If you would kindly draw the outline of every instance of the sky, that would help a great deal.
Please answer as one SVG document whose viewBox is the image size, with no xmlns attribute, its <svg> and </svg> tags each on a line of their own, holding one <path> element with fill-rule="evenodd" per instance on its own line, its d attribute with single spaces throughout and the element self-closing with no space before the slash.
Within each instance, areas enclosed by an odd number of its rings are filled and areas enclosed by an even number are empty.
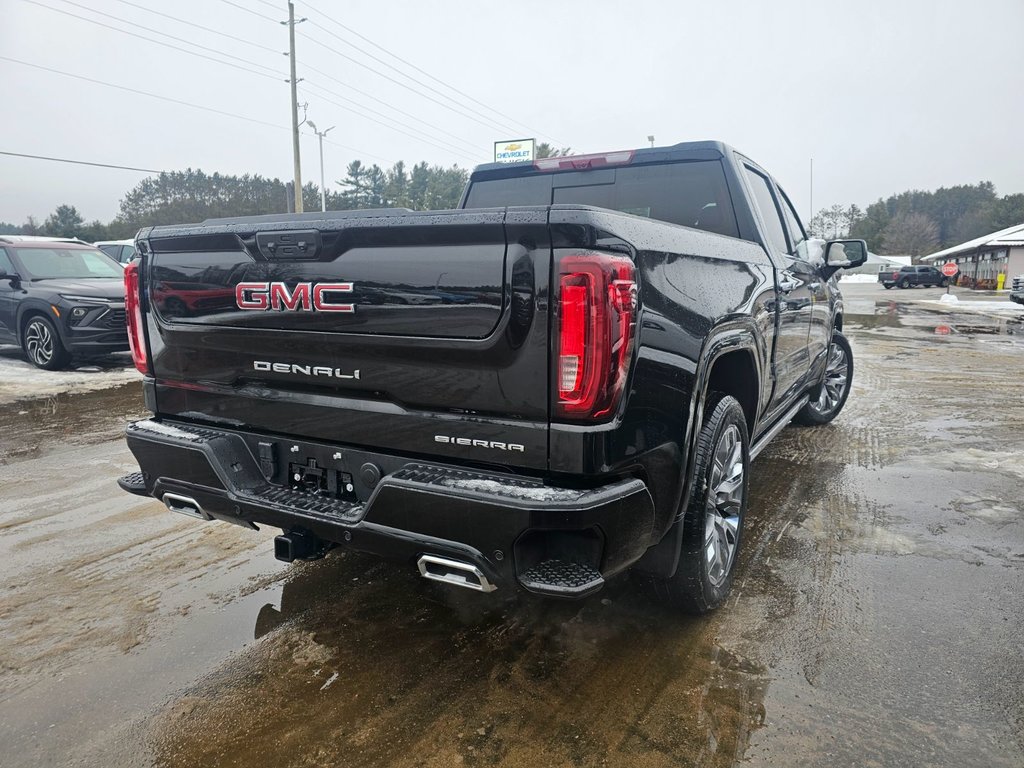
<svg viewBox="0 0 1024 768">
<path fill-rule="evenodd" d="M 491 160 L 493 142 L 530 137 L 581 153 L 658 144 L 717 138 L 731 144 L 770 171 L 790 195 L 802 216 L 833 203 L 862 205 L 897 192 L 992 180 L 1000 194 L 1024 192 L 1024 155 L 1019 137 L 1024 126 L 1024 4 L 1021 0 L 814 2 L 688 2 L 583 0 L 492 2 L 485 0 L 313 0 L 296 2 L 298 67 L 300 98 L 319 130 L 333 126 L 324 145 L 327 187 L 334 188 L 352 159 L 388 165 L 398 160 L 468 167 Z M 286 179 L 292 174 L 287 46 L 287 4 L 278 0 L 0 0 L 0 150 L 157 170 L 200 169 L 231 174 L 254 173 Z M 21 223 L 30 215 L 42 220 L 60 203 L 74 204 L 87 220 L 114 218 L 123 195 L 147 173 L 0 156 L 0 221 Z M 304 126 L 301 144 L 304 179 L 319 182 L 318 139 Z"/>
</svg>

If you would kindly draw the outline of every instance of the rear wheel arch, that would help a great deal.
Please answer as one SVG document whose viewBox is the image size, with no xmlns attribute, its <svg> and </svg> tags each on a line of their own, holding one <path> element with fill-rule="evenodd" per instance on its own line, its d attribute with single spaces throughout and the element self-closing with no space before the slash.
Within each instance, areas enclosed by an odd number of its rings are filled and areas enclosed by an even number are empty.
<svg viewBox="0 0 1024 768">
<path fill-rule="evenodd" d="M 723 352 L 715 357 L 711 365 L 704 389 L 705 394 L 715 392 L 734 397 L 741 404 L 747 424 L 748 434 L 753 434 L 757 414 L 760 392 L 758 371 L 752 351 L 746 348 L 739 348 Z"/>
</svg>

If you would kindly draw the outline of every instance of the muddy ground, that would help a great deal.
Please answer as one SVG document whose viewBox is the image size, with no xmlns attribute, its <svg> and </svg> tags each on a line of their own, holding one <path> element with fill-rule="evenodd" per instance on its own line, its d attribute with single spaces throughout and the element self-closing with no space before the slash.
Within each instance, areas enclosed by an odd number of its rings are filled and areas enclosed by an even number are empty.
<svg viewBox="0 0 1024 768">
<path fill-rule="evenodd" d="M 1024 766 L 1024 326 L 1013 312 L 949 312 L 919 302 L 931 294 L 853 285 L 847 292 L 847 329 L 856 354 L 855 389 L 842 416 L 827 428 L 785 430 L 754 464 L 748 529 L 733 596 L 726 607 L 702 620 L 679 616 L 657 605 L 627 576 L 583 603 L 546 602 L 519 595 L 451 592 L 415 577 L 413 569 L 340 551 L 319 562 L 287 567 L 271 557 L 272 529 L 255 533 L 222 523 L 201 524 L 166 512 L 159 503 L 118 492 L 114 480 L 135 466 L 119 435 L 126 421 L 144 415 L 137 379 L 112 362 L 106 387 L 83 392 L 78 384 L 43 387 L 41 396 L 0 402 L 0 764 L 7 766 L 448 766 L 452 765 L 773 766 Z"/>
</svg>

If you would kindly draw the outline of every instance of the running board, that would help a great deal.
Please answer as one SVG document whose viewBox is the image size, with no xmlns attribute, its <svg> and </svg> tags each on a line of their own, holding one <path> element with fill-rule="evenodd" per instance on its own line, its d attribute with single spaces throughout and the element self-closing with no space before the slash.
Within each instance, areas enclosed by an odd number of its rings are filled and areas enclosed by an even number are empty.
<svg viewBox="0 0 1024 768">
<path fill-rule="evenodd" d="M 771 440 L 775 438 L 791 421 L 795 416 L 809 401 L 809 396 L 805 395 L 791 408 L 760 438 L 753 444 L 749 452 L 750 460 L 754 460 L 763 450 Z"/>
</svg>

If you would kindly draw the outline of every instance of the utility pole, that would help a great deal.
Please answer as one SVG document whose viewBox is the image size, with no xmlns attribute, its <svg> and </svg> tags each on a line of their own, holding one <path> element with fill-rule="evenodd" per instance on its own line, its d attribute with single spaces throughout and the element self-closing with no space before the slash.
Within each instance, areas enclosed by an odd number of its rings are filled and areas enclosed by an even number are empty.
<svg viewBox="0 0 1024 768">
<path fill-rule="evenodd" d="M 292 122 L 294 177 L 294 199 L 295 211 L 299 213 L 303 212 L 301 169 L 297 90 L 295 35 L 295 25 L 307 19 L 303 18 L 296 22 L 294 14 L 294 4 L 292 0 L 288 0 L 289 18 L 287 22 L 280 22 L 289 26 L 289 47 L 290 67 L 291 115 Z"/>
<path fill-rule="evenodd" d="M 318 137 L 319 141 L 320 177 L 321 182 L 320 186 L 321 198 L 321 211 L 326 212 L 326 197 L 324 168 L 323 151 L 323 140 L 327 133 L 336 126 L 331 126 L 322 132 L 318 131 L 314 122 L 307 119 L 306 122 Z"/>
</svg>

